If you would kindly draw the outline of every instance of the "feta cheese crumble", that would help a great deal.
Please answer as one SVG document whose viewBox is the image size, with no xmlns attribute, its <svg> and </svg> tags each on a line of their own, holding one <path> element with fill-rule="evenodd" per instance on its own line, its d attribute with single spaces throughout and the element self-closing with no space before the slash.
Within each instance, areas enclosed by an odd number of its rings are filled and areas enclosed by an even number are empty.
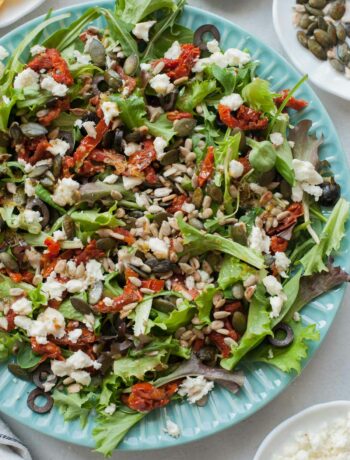
<svg viewBox="0 0 350 460">
<path fill-rule="evenodd" d="M 49 146 L 47 149 L 51 154 L 55 156 L 59 155 L 63 157 L 67 152 L 70 148 L 70 147 L 69 143 L 61 139 L 56 139 L 50 140 Z"/>
<path fill-rule="evenodd" d="M 210 53 L 213 53 L 220 52 L 220 48 L 219 43 L 216 39 L 213 39 L 207 42 L 207 48 Z"/>
<path fill-rule="evenodd" d="M 291 261 L 286 255 L 284 252 L 276 252 L 274 258 L 275 256 L 275 266 L 279 274 L 283 277 L 287 277 L 286 271 L 287 271 L 291 263 Z"/>
<path fill-rule="evenodd" d="M 130 190 L 144 182 L 142 178 L 132 177 L 123 176 L 122 181 L 123 179 L 123 185 L 125 189 L 126 190 Z"/>
<path fill-rule="evenodd" d="M 208 57 L 200 59 L 197 61 L 192 70 L 194 72 L 202 72 L 207 65 L 215 64 L 222 68 L 225 68 L 229 66 L 240 67 L 246 64 L 251 61 L 251 56 L 247 53 L 235 48 L 230 48 L 223 53 L 220 51 L 215 51 Z"/>
<path fill-rule="evenodd" d="M 15 77 L 14 82 L 14 88 L 20 90 L 28 87 L 38 91 L 39 87 L 39 74 L 30 68 L 26 68 Z"/>
<path fill-rule="evenodd" d="M 164 57 L 167 59 L 178 59 L 181 54 L 181 46 L 179 42 L 177 41 L 176 40 L 166 52 L 165 51 Z"/>
<path fill-rule="evenodd" d="M 220 101 L 220 105 L 221 104 L 228 107 L 231 111 L 235 111 L 243 104 L 243 100 L 241 96 L 237 93 L 233 93 L 233 94 L 223 97 Z"/>
<path fill-rule="evenodd" d="M 166 422 L 166 428 L 163 429 L 165 433 L 169 434 L 171 437 L 178 438 L 180 435 L 181 434 L 179 426 L 175 423 L 169 419 L 167 419 Z"/>
<path fill-rule="evenodd" d="M 270 138 L 271 142 L 276 146 L 279 146 L 283 144 L 284 142 L 284 138 L 282 134 L 278 132 L 273 132 L 275 133 L 271 133 Z"/>
<path fill-rule="evenodd" d="M 179 388 L 178 393 L 180 396 L 187 397 L 189 403 L 193 404 L 200 400 L 211 391 L 214 387 L 214 382 L 208 381 L 202 376 L 198 376 L 196 377 L 187 377 L 182 383 Z"/>
<path fill-rule="evenodd" d="M 68 87 L 64 84 L 59 83 L 55 81 L 53 77 L 49 76 L 45 76 L 42 81 L 40 85 L 42 89 L 46 90 L 51 93 L 55 96 L 60 97 L 65 97 L 68 91 Z"/>
<path fill-rule="evenodd" d="M 82 127 L 84 127 L 86 131 L 88 136 L 94 138 L 92 139 L 96 139 L 97 133 L 96 129 L 96 125 L 94 121 L 87 121 L 82 123 Z"/>
<path fill-rule="evenodd" d="M 33 57 L 37 55 L 45 52 L 46 50 L 46 48 L 40 45 L 33 45 L 35 46 L 31 47 L 30 52 Z"/>
<path fill-rule="evenodd" d="M 314 166 L 309 161 L 305 161 L 297 159 L 293 159 L 292 163 L 295 174 L 295 178 L 297 183 L 292 189 L 292 200 L 298 202 L 302 201 L 304 191 L 314 196 L 317 202 L 322 193 L 322 189 L 318 186 L 323 183 L 323 179 L 321 175 L 316 171 Z"/>
<path fill-rule="evenodd" d="M 70 178 L 64 178 L 59 180 L 52 197 L 55 203 L 61 206 L 72 205 L 75 203 L 77 194 L 80 187 L 79 183 Z"/>
<path fill-rule="evenodd" d="M 168 75 L 164 74 L 159 74 L 155 76 L 149 82 L 151 87 L 155 90 L 157 94 L 164 95 L 168 94 L 174 89 L 174 85 L 171 83 L 170 78 Z"/>
<path fill-rule="evenodd" d="M 101 107 L 106 125 L 109 125 L 114 118 L 118 117 L 119 113 L 120 113 L 116 103 L 111 101 L 106 101 L 102 102 Z"/>
<path fill-rule="evenodd" d="M 231 177 L 236 179 L 237 178 L 241 177 L 244 171 L 244 167 L 243 164 L 236 160 L 231 160 L 229 164 L 229 173 Z"/>
<path fill-rule="evenodd" d="M 157 158 L 159 160 L 161 160 L 164 155 L 164 150 L 167 145 L 167 141 L 166 141 L 161 137 L 156 137 L 153 144 L 156 152 Z"/>
<path fill-rule="evenodd" d="M 270 296 L 270 303 L 272 311 L 271 310 L 270 317 L 273 318 L 277 318 L 281 312 L 283 304 L 287 298 L 284 292 L 283 293 L 283 288 L 280 282 L 272 275 L 267 275 L 262 281 L 267 291 Z"/>
<path fill-rule="evenodd" d="M 68 359 L 64 361 L 60 361 L 54 360 L 51 363 L 51 369 L 54 375 L 61 377 L 68 376 L 75 380 L 75 382 L 79 383 L 82 385 L 89 385 L 91 381 L 91 375 L 86 371 L 81 370 L 83 369 L 93 367 L 98 370 L 102 365 L 96 361 L 92 360 L 85 352 L 79 350 L 72 354 Z"/>
<path fill-rule="evenodd" d="M 148 240 L 149 247 L 156 257 L 160 259 L 165 259 L 168 257 L 169 249 L 167 244 L 165 241 L 155 237 L 153 237 Z"/>
<path fill-rule="evenodd" d="M 266 254 L 270 253 L 270 237 L 266 235 L 265 231 L 256 226 L 253 226 L 251 233 L 248 239 L 248 243 L 250 248 L 262 253 L 266 253 Z"/>
<path fill-rule="evenodd" d="M 23 212 L 23 217 L 25 222 L 30 225 L 30 224 L 41 223 L 39 222 L 43 219 L 42 218 L 39 211 L 34 211 L 29 209 L 25 209 Z"/>
<path fill-rule="evenodd" d="M 16 314 L 21 315 L 29 315 L 32 311 L 32 302 L 23 296 L 12 304 L 11 308 Z"/>
<path fill-rule="evenodd" d="M 149 34 L 150 30 L 155 23 L 157 22 L 153 20 L 152 21 L 148 21 L 139 23 L 138 22 L 132 30 L 132 33 L 139 39 L 141 39 L 148 43 L 149 39 Z"/>
</svg>

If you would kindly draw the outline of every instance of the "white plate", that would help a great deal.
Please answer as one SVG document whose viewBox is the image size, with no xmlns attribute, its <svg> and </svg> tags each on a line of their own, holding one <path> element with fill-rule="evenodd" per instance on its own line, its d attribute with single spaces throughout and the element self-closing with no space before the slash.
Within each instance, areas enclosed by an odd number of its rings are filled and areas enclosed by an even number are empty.
<svg viewBox="0 0 350 460">
<path fill-rule="evenodd" d="M 274 455 L 282 453 L 285 445 L 294 441 L 294 436 L 297 432 L 304 431 L 316 432 L 326 422 L 330 422 L 337 419 L 346 417 L 350 411 L 350 401 L 335 401 L 332 402 L 316 405 L 309 408 L 288 419 L 276 427 L 265 439 L 259 448 L 253 460 L 272 460 Z"/>
<path fill-rule="evenodd" d="M 47 0 L 5 0 L 5 1 L 2 7 L 0 7 L 0 28 L 5 27 L 13 23 L 19 19 L 23 17 L 45 2 Z"/>
<path fill-rule="evenodd" d="M 350 80 L 343 75 L 334 70 L 327 61 L 320 61 L 299 43 L 296 37 L 297 28 L 292 24 L 293 7 L 297 2 L 294 0 L 274 0 L 273 7 L 273 20 L 275 29 L 281 43 L 286 53 L 294 64 L 302 74 L 308 74 L 311 81 L 320 88 L 328 92 L 336 95 L 346 100 L 350 100 Z M 348 1 L 348 10 L 345 16 L 350 20 L 350 4 Z"/>
</svg>

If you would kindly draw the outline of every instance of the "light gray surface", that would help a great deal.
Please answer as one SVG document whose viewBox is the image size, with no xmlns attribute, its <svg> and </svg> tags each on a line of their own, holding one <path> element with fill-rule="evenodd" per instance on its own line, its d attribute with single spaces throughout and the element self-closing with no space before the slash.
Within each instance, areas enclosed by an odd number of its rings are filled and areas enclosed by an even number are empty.
<svg viewBox="0 0 350 460">
<path fill-rule="evenodd" d="M 122 460 L 164 460 L 205 460 L 252 460 L 257 449 L 262 440 L 275 426 L 288 417 L 313 404 L 339 399 L 350 399 L 350 367 L 348 363 L 348 344 L 350 317 L 350 302 L 348 298 L 350 292 L 348 288 L 345 300 L 328 336 L 312 361 L 299 378 L 280 396 L 250 419 L 232 428 L 201 441 L 161 451 L 151 451 L 139 453 L 115 453 L 112 458 Z M 266 43 L 281 52 L 281 48 L 273 29 L 272 18 L 272 0 L 190 0 L 189 3 L 230 19 L 257 36 Z M 7 417 L 5 419 L 13 430 L 29 446 L 34 460 L 96 460 L 102 457 L 84 448 L 69 445 L 32 431 Z M 349 116 L 350 103 L 321 91 L 316 90 L 334 122 L 347 153 L 349 152 L 350 137 Z M 35 17 L 38 13 L 45 13 L 49 7 L 61 7 L 84 2 L 80 0 L 48 0 L 43 6 L 22 21 Z M 0 34 L 4 34 L 5 28 Z"/>
</svg>

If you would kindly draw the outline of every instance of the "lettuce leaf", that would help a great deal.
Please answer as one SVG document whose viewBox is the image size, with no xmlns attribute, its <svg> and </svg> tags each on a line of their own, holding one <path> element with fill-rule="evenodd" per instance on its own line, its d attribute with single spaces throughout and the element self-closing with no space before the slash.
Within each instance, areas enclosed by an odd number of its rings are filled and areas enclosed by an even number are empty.
<svg viewBox="0 0 350 460">
<path fill-rule="evenodd" d="M 300 261 L 304 268 L 304 275 L 307 276 L 319 272 L 328 270 L 324 262 L 325 258 L 330 255 L 332 251 L 336 251 L 339 249 L 341 241 L 345 232 L 345 224 L 349 216 L 350 203 L 343 198 L 340 198 L 333 210 L 320 236 L 320 243 L 315 245 L 304 255 Z"/>
<path fill-rule="evenodd" d="M 187 85 L 184 92 L 177 99 L 176 107 L 181 111 L 188 112 L 192 112 L 194 108 L 202 102 L 208 95 L 212 93 L 217 89 L 215 80 L 204 80 L 202 81 L 196 80 L 188 85 Z"/>
<path fill-rule="evenodd" d="M 65 319 L 78 321 L 83 322 L 84 320 L 84 315 L 75 309 L 72 304 L 70 300 L 71 299 L 66 299 L 66 300 L 62 302 L 59 308 L 59 312 L 63 315 Z M 80 293 L 82 294 L 78 294 L 74 295 L 74 296 L 86 301 L 87 298 L 86 293 Z"/>
<path fill-rule="evenodd" d="M 13 348 L 15 344 L 21 341 L 21 337 L 18 333 L 10 334 L 9 333 L 0 331 L 0 362 L 6 362 L 13 354 Z"/>
<path fill-rule="evenodd" d="M 292 163 L 293 157 L 292 150 L 288 142 L 287 137 L 287 128 L 289 124 L 289 116 L 286 114 L 281 114 L 274 124 L 273 132 L 278 132 L 282 134 L 284 139 L 283 144 L 276 147 L 276 152 L 277 154 L 275 166 L 277 170 L 288 183 L 293 186 L 295 182 L 295 175 Z"/>
<path fill-rule="evenodd" d="M 145 334 L 149 317 L 151 311 L 153 299 L 152 298 L 148 298 L 139 303 L 135 309 L 134 328 L 133 327 L 135 338 Z"/>
<path fill-rule="evenodd" d="M 129 351 L 129 357 L 139 357 L 145 354 L 151 353 L 155 351 L 166 351 L 169 357 L 171 355 L 180 357 L 185 359 L 189 359 L 191 355 L 191 349 L 181 346 L 179 341 L 171 336 L 163 337 L 147 336 L 151 338 L 151 341 L 140 350 L 135 349 L 135 348 Z M 169 361 L 166 357 L 165 362 Z"/>
<path fill-rule="evenodd" d="M 64 208 L 56 204 L 53 199 L 49 191 L 44 187 L 40 184 L 38 184 L 35 189 L 35 194 L 43 201 L 50 206 L 57 210 L 61 214 L 65 214 L 66 212 Z"/>
<path fill-rule="evenodd" d="M 239 281 L 243 281 L 253 274 L 256 274 L 257 272 L 249 266 L 243 263 L 235 257 L 225 256 L 224 260 L 221 266 L 218 278 L 218 284 L 220 289 L 224 290 L 228 287 Z"/>
<path fill-rule="evenodd" d="M 179 227 L 184 239 L 184 253 L 189 254 L 193 256 L 203 254 L 209 251 L 214 251 L 216 250 L 233 256 L 259 269 L 264 267 L 264 261 L 263 257 L 253 250 L 228 239 L 215 234 L 204 234 L 199 230 L 196 229 L 179 218 L 178 223 Z"/>
<path fill-rule="evenodd" d="M 63 416 L 65 421 L 71 421 L 79 418 L 82 428 L 86 426 L 90 412 L 92 408 L 92 405 L 90 400 L 92 396 L 91 394 L 82 395 L 79 393 L 67 394 L 59 390 L 55 390 L 52 396 L 56 405 L 60 408 L 59 409 Z"/>
<path fill-rule="evenodd" d="M 111 36 L 113 40 L 121 45 L 124 52 L 127 56 L 134 54 L 134 55 L 138 56 L 138 51 L 137 42 L 131 34 L 132 26 L 113 14 L 111 10 L 104 8 L 100 8 L 101 13 L 105 16 L 108 26 L 110 30 Z"/>
<path fill-rule="evenodd" d="M 11 297 L 10 293 L 10 289 L 15 288 L 20 288 L 27 292 L 29 292 L 32 288 L 33 290 L 33 286 L 29 284 L 23 282 L 17 283 L 13 281 L 8 277 L 0 273 L 0 299 L 2 299 L 6 297 Z"/>
<path fill-rule="evenodd" d="M 320 337 L 319 333 L 316 329 L 316 325 L 312 324 L 308 326 L 304 326 L 301 322 L 295 322 L 293 321 L 289 323 L 294 332 L 294 340 L 292 344 L 285 348 L 277 348 L 268 344 L 265 344 L 257 349 L 249 356 L 249 360 L 256 362 L 262 362 L 273 365 L 283 371 L 288 373 L 294 371 L 298 374 L 300 374 L 302 360 L 307 357 L 308 341 L 317 341 Z"/>
<path fill-rule="evenodd" d="M 151 122 L 145 118 L 144 123 L 148 128 L 150 133 L 155 137 L 161 137 L 168 142 L 174 137 L 175 133 L 173 129 L 173 122 L 169 121 L 166 114 L 162 114 L 155 122 Z"/>
<path fill-rule="evenodd" d="M 255 78 L 252 82 L 248 84 L 243 88 L 242 95 L 244 101 L 248 103 L 248 105 L 254 109 L 267 113 L 271 113 L 277 110 L 274 101 L 275 94 L 271 92 L 269 82 L 265 80 L 259 78 Z"/>
<path fill-rule="evenodd" d="M 157 310 L 152 310 L 155 316 L 156 317 L 152 316 L 152 319 L 148 321 L 148 324 L 146 333 L 155 326 L 170 333 L 176 332 L 179 328 L 184 326 L 190 323 L 195 314 L 196 308 L 195 306 L 185 299 L 183 299 L 183 302 L 175 309 L 168 314 L 162 312 Z"/>
<path fill-rule="evenodd" d="M 235 88 L 236 82 L 236 76 L 234 72 L 230 69 L 223 68 L 215 64 L 211 64 L 213 65 L 206 67 L 205 72 L 210 78 L 214 77 L 219 83 L 223 89 L 223 95 L 227 95 L 232 94 Z"/>
<path fill-rule="evenodd" d="M 109 210 L 105 212 L 101 212 L 97 209 L 90 209 L 82 211 L 75 211 L 70 214 L 75 223 L 79 224 L 81 231 L 93 231 L 98 229 L 101 227 L 110 227 L 125 226 L 124 222 L 116 218 L 113 214 L 116 208 L 116 204 L 109 209 Z"/>
<path fill-rule="evenodd" d="M 45 295 L 41 292 L 41 284 L 35 288 L 31 289 L 28 293 L 28 297 L 32 303 L 34 309 L 40 308 L 41 306 L 45 306 L 48 304 L 48 300 Z"/>
<path fill-rule="evenodd" d="M 220 365 L 225 369 L 232 370 L 247 353 L 254 348 L 268 335 L 272 335 L 271 324 L 271 320 L 269 315 L 270 305 L 264 288 L 262 284 L 258 284 L 251 303 L 249 309 L 247 327 L 246 331 L 243 335 L 238 345 L 232 348 L 230 357 L 221 360 Z"/>
<path fill-rule="evenodd" d="M 176 8 L 176 2 L 173 0 L 156 0 L 158 1 L 150 0 L 124 0 L 116 2 L 115 15 L 117 16 L 126 23 L 131 24 L 136 24 L 141 21 L 148 16 L 157 11 L 163 9 L 161 8 L 166 8 L 173 12 Z"/>
<path fill-rule="evenodd" d="M 24 216 L 23 212 L 18 213 L 20 214 L 15 214 L 15 208 L 11 206 L 7 206 L 0 209 L 0 215 L 8 227 L 12 229 L 22 229 L 27 231 L 32 234 L 39 234 L 41 231 L 41 226 L 39 222 L 35 221 L 28 223 Z"/>
<path fill-rule="evenodd" d="M 147 372 L 159 370 L 166 368 L 166 366 L 162 361 L 164 357 L 167 353 L 166 350 L 160 350 L 156 356 L 145 356 L 138 358 L 133 357 L 131 358 L 127 357 L 123 357 L 114 361 L 113 371 L 115 375 L 121 379 L 127 385 L 131 384 L 133 378 L 136 378 L 138 380 L 143 380 Z"/>
<path fill-rule="evenodd" d="M 113 296 L 118 296 L 122 294 L 123 290 L 119 285 L 117 279 L 119 272 L 112 272 L 105 277 L 104 283 L 104 287 L 106 291 L 106 294 L 110 294 Z"/>
<path fill-rule="evenodd" d="M 198 318 L 204 323 L 209 324 L 211 321 L 210 315 L 213 305 L 213 296 L 217 293 L 219 289 L 212 285 L 209 285 L 196 297 L 195 302 L 198 308 Z"/>
</svg>

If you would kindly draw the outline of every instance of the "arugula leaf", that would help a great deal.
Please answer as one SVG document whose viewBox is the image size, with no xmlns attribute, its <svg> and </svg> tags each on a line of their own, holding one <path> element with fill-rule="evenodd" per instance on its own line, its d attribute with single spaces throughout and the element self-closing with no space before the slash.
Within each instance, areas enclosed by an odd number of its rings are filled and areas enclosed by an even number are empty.
<svg viewBox="0 0 350 460">
<path fill-rule="evenodd" d="M 274 126 L 274 132 L 278 132 L 282 134 L 284 139 L 283 144 L 276 147 L 277 156 L 275 166 L 277 170 L 288 183 L 293 186 L 295 182 L 295 175 L 292 163 L 293 157 L 292 150 L 288 142 L 287 137 L 287 129 L 289 122 L 289 116 L 286 114 L 281 114 L 277 120 Z"/>
<path fill-rule="evenodd" d="M 213 296 L 217 293 L 219 289 L 212 285 L 209 285 L 196 297 L 195 302 L 198 308 L 198 318 L 204 323 L 209 324 L 211 321 L 210 314 L 212 309 L 213 303 Z"/>
<path fill-rule="evenodd" d="M 140 90 L 135 90 L 128 98 L 124 98 L 121 94 L 114 94 L 111 96 L 111 100 L 117 103 L 118 107 L 120 111 L 120 117 L 125 125 L 130 129 L 140 126 L 144 124 L 144 119 L 146 115 L 146 109 L 145 102 L 141 94 Z"/>
<path fill-rule="evenodd" d="M 124 53 L 128 56 L 133 54 L 138 56 L 138 49 L 136 40 L 132 36 L 130 32 L 132 27 L 116 16 L 108 9 L 100 8 L 101 13 L 105 16 L 108 25 L 111 33 L 111 37 L 122 46 Z"/>
<path fill-rule="evenodd" d="M 172 0 L 128 0 L 124 2 L 117 2 L 115 12 L 116 15 L 126 23 L 131 24 L 136 24 L 140 22 L 145 18 L 155 12 L 162 9 L 162 8 L 166 8 L 172 11 L 176 10 L 176 3 Z"/>
<path fill-rule="evenodd" d="M 52 396 L 56 405 L 58 406 L 60 411 L 64 417 L 64 421 L 71 421 L 79 418 L 82 428 L 86 426 L 90 412 L 92 407 L 88 404 L 91 397 L 91 394 L 82 395 L 79 393 L 67 394 L 59 390 L 55 390 Z"/>
<path fill-rule="evenodd" d="M 305 270 L 304 275 L 307 276 L 317 272 L 326 271 L 328 270 L 323 260 L 333 252 L 339 249 L 341 241 L 345 232 L 345 224 L 349 216 L 350 203 L 343 198 L 340 198 L 333 210 L 320 236 L 320 243 L 315 245 L 304 255 L 300 261 Z"/>
<path fill-rule="evenodd" d="M 265 290 L 262 284 L 258 284 L 251 303 L 249 309 L 247 327 L 246 331 L 243 335 L 238 345 L 232 348 L 230 357 L 221 360 L 220 365 L 225 369 L 232 370 L 245 355 L 259 344 L 263 339 L 265 337 L 272 334 L 271 326 L 271 322 L 269 314 L 270 306 Z"/>
<path fill-rule="evenodd" d="M 179 227 L 184 239 L 185 249 L 184 251 L 186 254 L 197 255 L 203 254 L 209 251 L 214 251 L 216 250 L 233 256 L 259 269 L 264 267 L 264 260 L 262 256 L 253 250 L 228 239 L 215 234 L 205 234 L 186 223 L 179 217 L 178 222 Z"/>
<path fill-rule="evenodd" d="M 144 380 L 145 374 L 150 371 L 163 370 L 166 366 L 162 361 L 162 360 L 166 354 L 166 350 L 162 350 L 155 356 L 146 356 L 138 358 L 132 357 L 123 357 L 114 361 L 113 371 L 115 375 L 122 379 L 126 385 L 130 384 L 133 378 L 140 380 Z"/>
<path fill-rule="evenodd" d="M 125 226 L 124 222 L 116 218 L 113 214 L 116 208 L 116 204 L 109 209 L 109 210 L 105 212 L 101 212 L 97 209 L 91 209 L 80 211 L 75 211 L 70 214 L 71 218 L 80 226 L 80 231 L 91 231 L 99 229 L 101 227 L 110 227 Z"/>
<path fill-rule="evenodd" d="M 204 81 L 195 80 L 195 81 L 187 85 L 184 92 L 177 99 L 176 107 L 180 110 L 186 112 L 190 112 L 204 100 L 208 95 L 212 93 L 217 89 L 215 80 L 202 80 Z"/>
<path fill-rule="evenodd" d="M 236 76 L 232 69 L 223 68 L 215 64 L 213 64 L 205 68 L 205 73 L 207 73 L 211 76 L 212 75 L 220 84 L 223 88 L 224 91 L 224 95 L 229 95 L 234 91 L 236 83 Z"/>
<path fill-rule="evenodd" d="M 148 414 L 140 412 L 125 412 L 122 410 L 117 410 L 112 416 L 102 415 L 97 418 L 97 424 L 93 431 L 93 435 L 97 446 L 96 451 L 101 453 L 107 457 L 110 457 L 114 450 L 120 443 L 130 429 L 144 418 Z"/>
<path fill-rule="evenodd" d="M 249 360 L 256 362 L 262 362 L 273 365 L 284 372 L 290 372 L 294 370 L 299 375 L 301 371 L 301 361 L 307 357 L 308 346 L 306 342 L 319 340 L 320 336 L 315 324 L 304 326 L 300 323 L 292 322 L 288 324 L 293 328 L 294 334 L 294 340 L 292 344 L 285 348 L 277 348 L 268 344 L 265 344 L 257 349 L 249 356 Z"/>
<path fill-rule="evenodd" d="M 18 333 L 12 334 L 10 334 L 6 332 L 0 331 L 0 362 L 5 362 L 10 358 L 13 353 L 13 349 L 16 343 L 20 342 L 21 341 L 21 337 Z"/>
<path fill-rule="evenodd" d="M 34 353 L 31 348 L 31 346 L 27 343 L 25 343 L 20 346 L 16 359 L 17 357 L 16 363 L 23 369 L 28 369 L 32 368 L 41 362 L 42 358 L 42 356 L 34 354 Z"/>
<path fill-rule="evenodd" d="M 238 258 L 226 255 L 222 264 L 220 270 L 218 278 L 218 283 L 219 287 L 223 290 L 239 281 L 243 281 L 247 279 L 250 275 L 258 273 L 253 268 L 241 262 Z"/>
<path fill-rule="evenodd" d="M 176 132 L 173 129 L 173 122 L 169 121 L 166 114 L 162 114 L 155 122 L 151 122 L 145 118 L 144 123 L 148 128 L 150 133 L 155 137 L 161 137 L 168 142 L 172 139 Z"/>
<path fill-rule="evenodd" d="M 104 287 L 106 291 L 114 296 L 118 296 L 122 294 L 123 290 L 119 285 L 116 279 L 120 273 L 116 271 L 111 273 L 107 275 L 104 281 Z"/>
<path fill-rule="evenodd" d="M 259 78 L 255 78 L 252 82 L 248 84 L 243 88 L 242 95 L 244 101 L 248 103 L 248 105 L 254 109 L 267 113 L 271 113 L 277 110 L 274 101 L 275 94 L 271 92 L 269 82 L 265 80 Z"/>
</svg>

